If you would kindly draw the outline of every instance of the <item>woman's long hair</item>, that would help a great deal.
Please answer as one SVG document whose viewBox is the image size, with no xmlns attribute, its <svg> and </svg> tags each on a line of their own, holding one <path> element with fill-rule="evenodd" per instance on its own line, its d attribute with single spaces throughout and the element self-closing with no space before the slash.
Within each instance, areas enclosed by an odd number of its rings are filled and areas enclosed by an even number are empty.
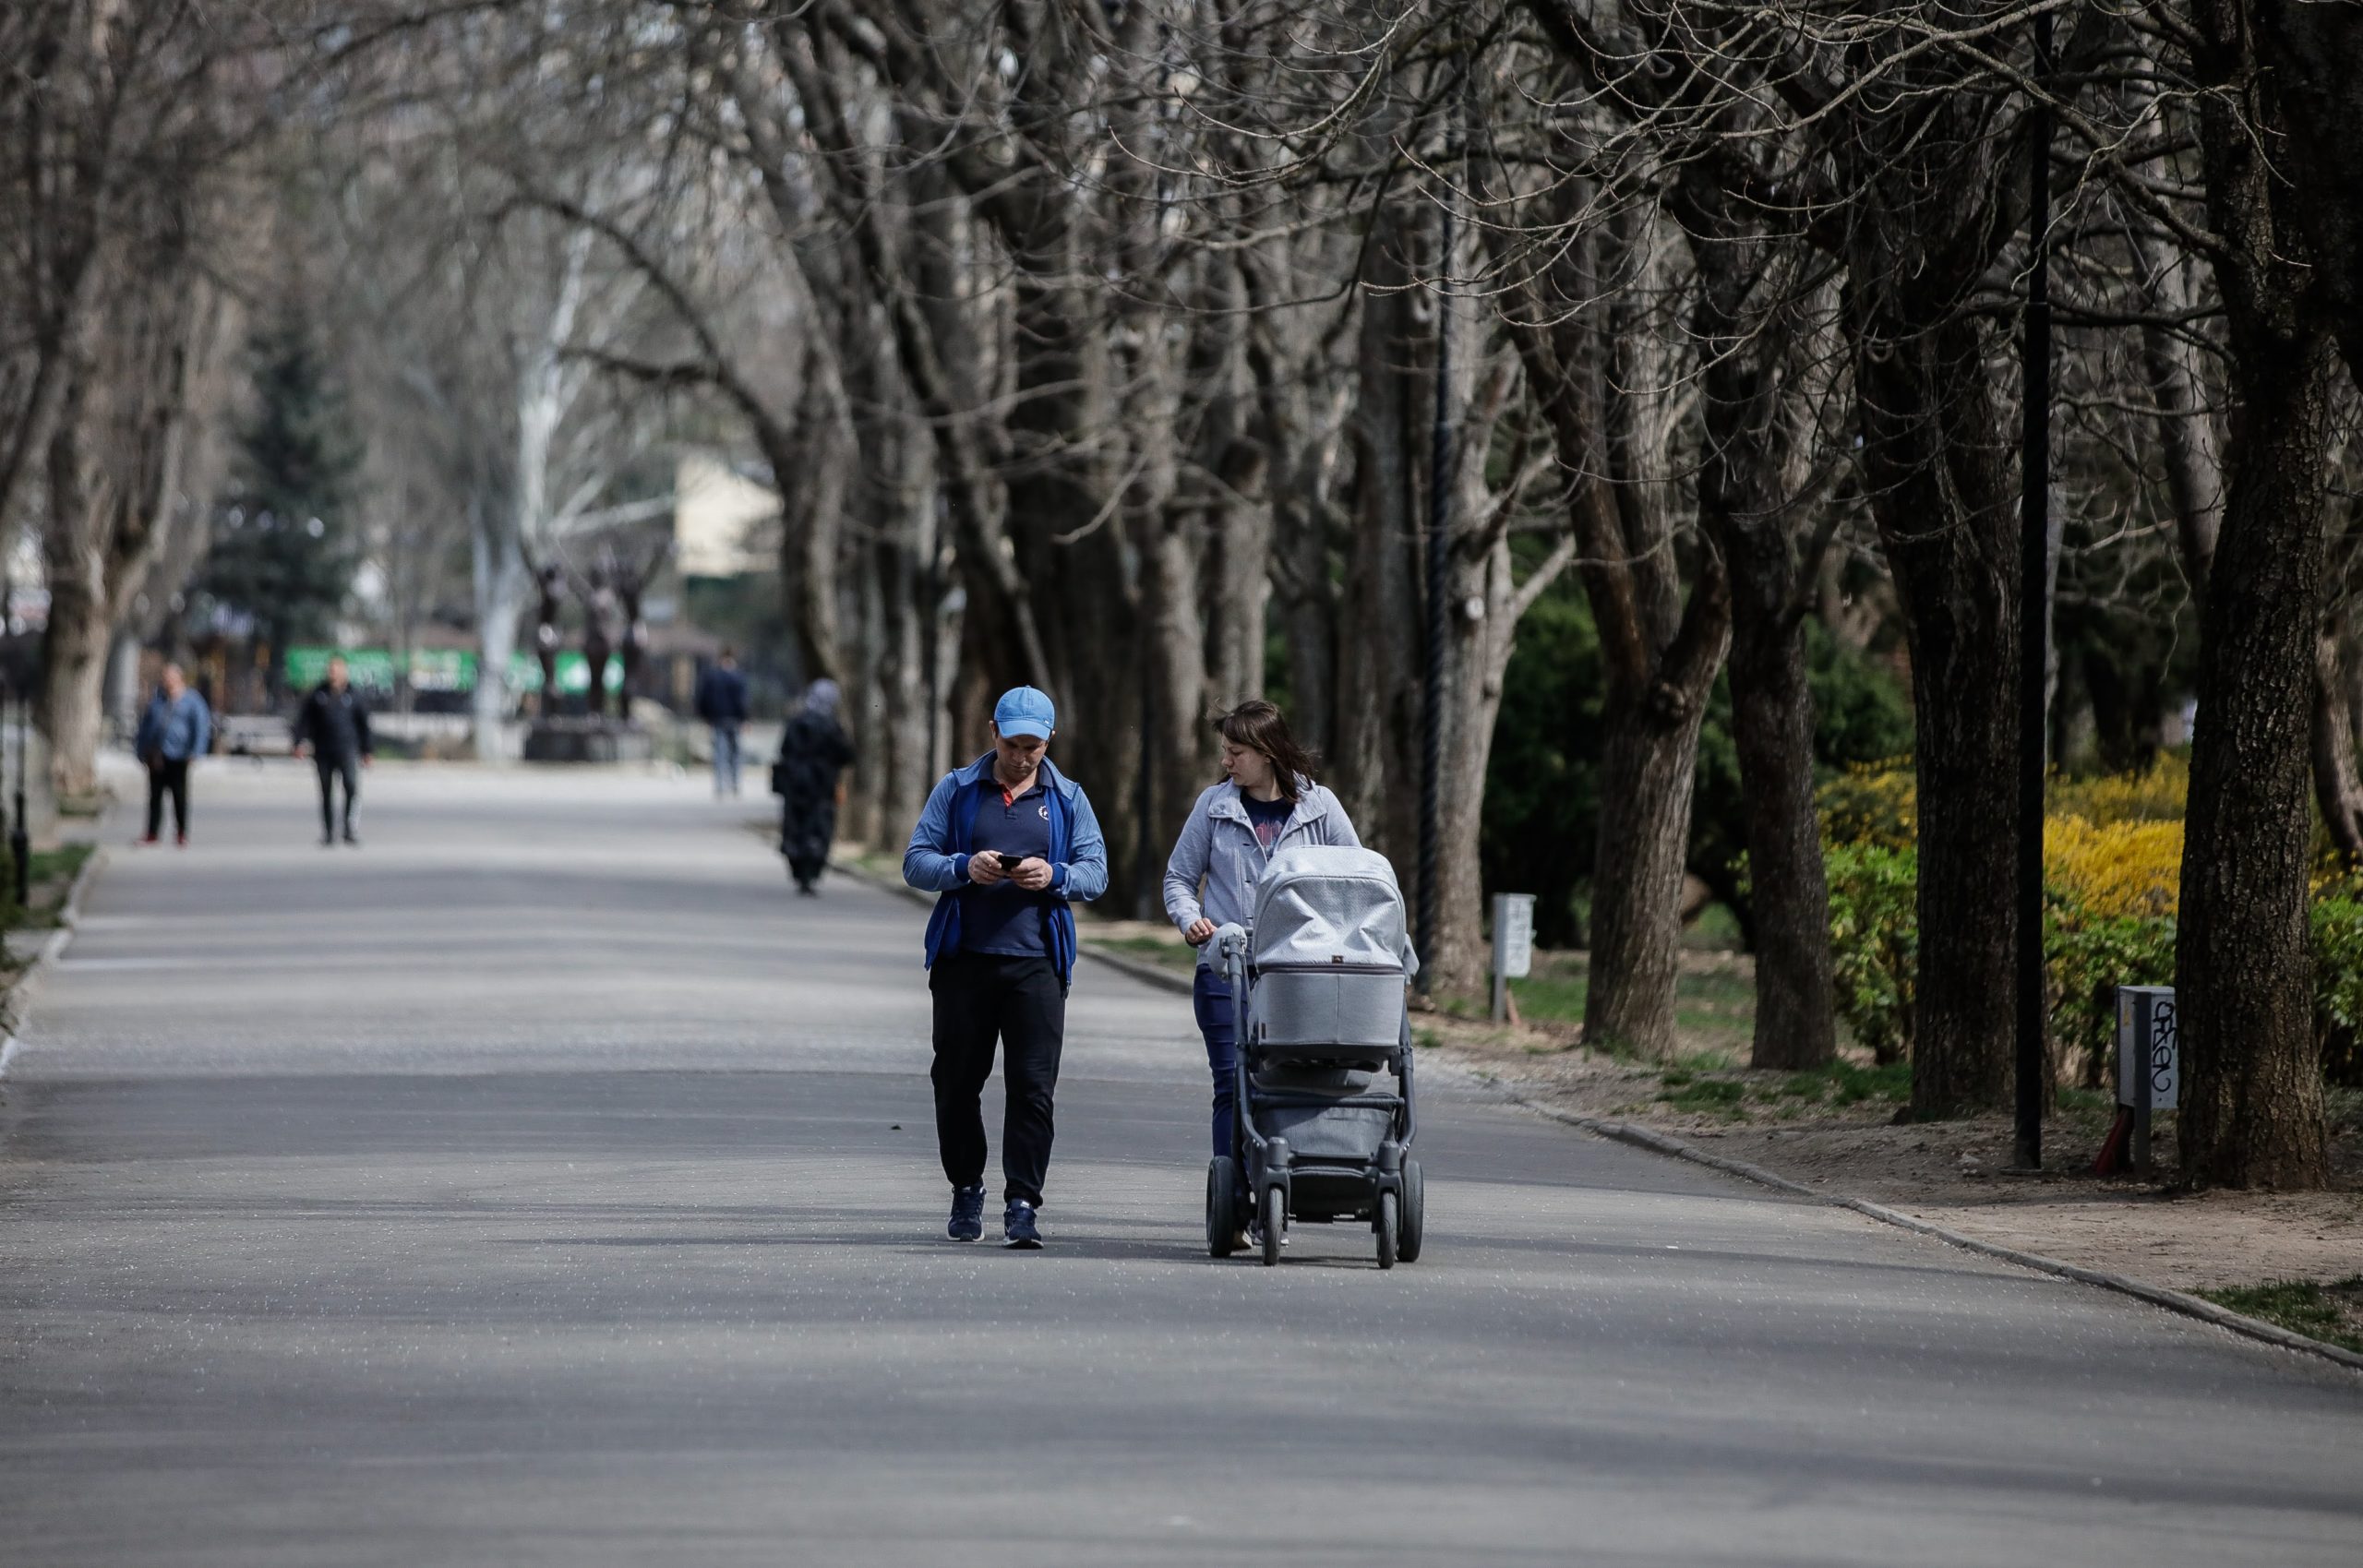
<svg viewBox="0 0 2363 1568">
<path fill-rule="evenodd" d="M 1269 758 L 1275 765 L 1275 781 L 1283 797 L 1292 802 L 1298 798 L 1301 785 L 1314 779 L 1317 758 L 1294 740 L 1278 706 L 1261 698 L 1248 700 L 1211 721 L 1221 736 L 1235 745 L 1253 749 Z"/>
</svg>

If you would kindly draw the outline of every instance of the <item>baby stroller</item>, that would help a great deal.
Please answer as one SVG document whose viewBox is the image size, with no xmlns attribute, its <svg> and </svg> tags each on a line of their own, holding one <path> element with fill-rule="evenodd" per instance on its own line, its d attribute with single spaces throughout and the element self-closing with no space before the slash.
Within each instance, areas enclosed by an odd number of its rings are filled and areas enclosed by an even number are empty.
<svg viewBox="0 0 2363 1568">
<path fill-rule="evenodd" d="M 1361 848 L 1301 845 L 1277 854 L 1257 884 L 1253 929 L 1228 925 L 1216 934 L 1217 960 L 1232 989 L 1239 1043 L 1233 1156 L 1216 1156 L 1208 1168 L 1206 1237 L 1213 1256 L 1227 1256 L 1251 1217 L 1260 1219 L 1262 1262 L 1276 1265 L 1288 1223 L 1369 1222 L 1382 1270 L 1419 1258 L 1424 1233 L 1421 1165 L 1408 1156 L 1416 1130 L 1413 1064 L 1404 987 L 1416 966 L 1407 938 L 1403 899 L 1386 858 Z M 1373 1078 L 1392 1074 L 1392 1090 Z"/>
</svg>

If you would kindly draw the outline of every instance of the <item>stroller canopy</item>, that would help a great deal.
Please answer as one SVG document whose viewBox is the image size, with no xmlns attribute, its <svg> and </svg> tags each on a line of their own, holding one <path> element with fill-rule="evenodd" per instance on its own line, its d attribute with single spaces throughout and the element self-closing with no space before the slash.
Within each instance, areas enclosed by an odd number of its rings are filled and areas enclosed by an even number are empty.
<svg viewBox="0 0 2363 1568">
<path fill-rule="evenodd" d="M 1409 974 L 1417 967 L 1408 938 L 1404 902 L 1389 861 L 1377 852 L 1357 847 L 1301 845 L 1275 854 L 1256 886 L 1253 959 L 1258 966 L 1348 964 L 1399 967 Z"/>
</svg>

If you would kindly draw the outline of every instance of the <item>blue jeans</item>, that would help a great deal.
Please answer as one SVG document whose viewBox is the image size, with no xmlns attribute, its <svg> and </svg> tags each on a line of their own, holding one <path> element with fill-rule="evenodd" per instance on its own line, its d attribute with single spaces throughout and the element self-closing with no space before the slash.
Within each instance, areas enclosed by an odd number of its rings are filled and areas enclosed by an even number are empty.
<svg viewBox="0 0 2363 1568">
<path fill-rule="evenodd" d="M 1213 1083 L 1211 1139 L 1214 1155 L 1232 1155 L 1236 1091 L 1237 1048 L 1233 993 L 1229 983 L 1209 966 L 1202 965 L 1196 970 L 1193 991 L 1193 1014 L 1205 1040 Z"/>
<path fill-rule="evenodd" d="M 739 727 L 735 722 L 712 725 L 713 761 L 716 795 L 739 793 L 740 763 L 740 745 Z"/>
</svg>

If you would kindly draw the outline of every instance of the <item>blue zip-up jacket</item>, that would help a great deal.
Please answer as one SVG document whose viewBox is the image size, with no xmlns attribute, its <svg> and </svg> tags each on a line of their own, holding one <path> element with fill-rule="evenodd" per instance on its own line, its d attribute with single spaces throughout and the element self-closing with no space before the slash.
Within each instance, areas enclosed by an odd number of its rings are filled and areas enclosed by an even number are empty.
<svg viewBox="0 0 2363 1568">
<path fill-rule="evenodd" d="M 945 776 L 931 793 L 910 838 L 904 862 L 904 879 L 913 888 L 941 894 L 926 932 L 925 963 L 928 967 L 960 946 L 961 890 L 969 886 L 970 832 L 978 790 L 1000 788 L 993 777 L 994 753 L 989 752 L 976 761 Z M 1051 893 L 1049 948 L 1062 986 L 1069 985 L 1076 952 L 1076 931 L 1071 905 L 1100 897 L 1108 880 L 1104 837 L 1086 794 L 1045 758 L 1039 773 L 1050 798 Z"/>
<path fill-rule="evenodd" d="M 183 760 L 208 753 L 210 742 L 210 714 L 205 700 L 191 687 L 174 701 L 159 689 L 143 714 L 135 736 L 134 754 L 143 761 L 157 754 L 169 760 Z"/>
</svg>

